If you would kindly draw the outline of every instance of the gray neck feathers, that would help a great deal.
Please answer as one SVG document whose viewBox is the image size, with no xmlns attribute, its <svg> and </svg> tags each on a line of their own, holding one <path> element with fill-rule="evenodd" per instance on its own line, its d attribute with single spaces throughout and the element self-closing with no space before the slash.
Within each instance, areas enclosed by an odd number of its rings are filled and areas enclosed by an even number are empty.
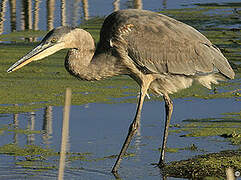
<svg viewBox="0 0 241 180">
<path fill-rule="evenodd" d="M 95 47 L 93 38 L 89 33 L 81 29 L 75 29 L 72 35 L 71 41 L 69 43 L 68 47 L 73 48 L 68 51 L 65 61 L 65 66 L 67 70 L 74 76 L 82 80 L 92 81 L 93 80 L 98 80 L 109 77 L 121 74 L 125 71 L 125 68 L 119 63 L 118 58 L 112 55 L 111 52 L 100 52 L 94 55 L 94 51 Z"/>
</svg>

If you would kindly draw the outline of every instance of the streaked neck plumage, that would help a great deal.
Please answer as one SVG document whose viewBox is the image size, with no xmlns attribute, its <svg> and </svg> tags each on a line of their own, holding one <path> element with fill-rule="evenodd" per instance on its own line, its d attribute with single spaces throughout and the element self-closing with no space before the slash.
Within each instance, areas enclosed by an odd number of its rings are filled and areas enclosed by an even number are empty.
<svg viewBox="0 0 241 180">
<path fill-rule="evenodd" d="M 91 35 L 86 31 L 82 29 L 75 29 L 70 33 L 68 42 L 66 44 L 66 48 L 71 48 L 68 53 L 65 59 L 65 67 L 70 74 L 82 80 L 89 80 L 87 81 L 95 80 L 99 80 L 105 78 L 110 77 L 121 74 L 124 74 L 126 70 L 121 64 L 117 57 L 112 54 L 110 50 L 97 51 L 99 52 L 95 54 L 95 46 L 94 41 Z"/>
</svg>

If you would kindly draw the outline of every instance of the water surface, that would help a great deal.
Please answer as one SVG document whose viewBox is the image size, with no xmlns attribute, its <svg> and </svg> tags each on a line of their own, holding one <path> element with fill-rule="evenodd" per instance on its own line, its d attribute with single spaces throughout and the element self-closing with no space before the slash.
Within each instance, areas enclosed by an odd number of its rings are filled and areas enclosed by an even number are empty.
<svg viewBox="0 0 241 180">
<path fill-rule="evenodd" d="M 230 61 L 236 72 L 236 79 L 223 83 L 211 90 L 196 86 L 172 96 L 174 104 L 174 111 L 167 145 L 169 150 L 166 154 L 167 162 L 182 160 L 190 158 L 200 154 L 240 149 L 240 143 L 235 143 L 232 138 L 224 138 L 225 135 L 241 134 L 240 123 L 240 89 L 241 85 L 240 76 L 240 36 L 240 24 L 239 15 L 233 13 L 234 8 L 240 10 L 241 6 L 237 0 L 230 1 L 224 0 L 214 1 L 210 6 L 211 1 L 192 0 L 140 1 L 95 1 L 91 0 L 87 1 L 30 1 L 24 4 L 16 0 L 16 8 L 11 8 L 14 1 L 7 1 L 1 0 L 0 25 L 1 29 L 0 44 L 0 75 L 1 79 L 0 120 L 0 179 L 55 179 L 58 175 L 58 166 L 61 141 L 61 135 L 64 94 L 66 88 L 71 86 L 73 93 L 70 120 L 68 150 L 65 172 L 65 178 L 76 179 L 101 179 L 116 179 L 110 172 L 118 154 L 136 110 L 137 94 L 139 89 L 135 82 L 125 76 L 99 82 L 82 82 L 72 77 L 64 70 L 63 61 L 66 51 L 62 51 L 42 61 L 33 63 L 16 72 L 9 74 L 5 73 L 6 69 L 21 56 L 34 47 L 39 39 L 47 30 L 60 25 L 85 26 L 97 40 L 98 33 L 103 17 L 113 11 L 118 3 L 120 9 L 137 7 L 162 12 L 185 22 L 199 29 L 219 47 Z M 149 180 L 162 179 L 162 172 L 152 164 L 158 162 L 160 154 L 159 149 L 161 144 L 164 124 L 164 105 L 161 98 L 151 96 L 150 100 L 146 98 L 141 119 L 141 127 L 128 149 L 128 155 L 123 159 L 120 170 L 120 179 L 141 179 Z M 32 5 L 29 12 L 24 11 L 23 7 Z M 204 131 L 210 127 L 209 132 Z M 196 135 L 195 131 L 201 133 Z M 50 6 L 51 2 L 55 6 Z M 101 17 L 93 20 L 97 16 Z M 190 149 L 195 146 L 195 150 Z"/>
</svg>

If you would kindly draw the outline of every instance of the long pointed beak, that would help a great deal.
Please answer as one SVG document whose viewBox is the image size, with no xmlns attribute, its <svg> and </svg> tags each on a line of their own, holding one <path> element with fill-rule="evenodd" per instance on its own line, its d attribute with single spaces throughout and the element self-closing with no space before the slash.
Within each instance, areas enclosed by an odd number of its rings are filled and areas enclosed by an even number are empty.
<svg viewBox="0 0 241 180">
<path fill-rule="evenodd" d="M 41 44 L 39 45 L 24 56 L 14 64 L 7 70 L 8 73 L 12 72 L 35 60 L 36 60 L 36 55 L 43 51 L 46 48 L 43 48 L 43 47 Z"/>
<path fill-rule="evenodd" d="M 8 73 L 12 72 L 28 64 L 33 61 L 39 60 L 52 54 L 61 49 L 63 49 L 63 45 L 62 43 L 58 43 L 53 45 L 49 44 L 40 43 L 40 44 L 24 56 L 14 64 L 7 70 Z"/>
</svg>

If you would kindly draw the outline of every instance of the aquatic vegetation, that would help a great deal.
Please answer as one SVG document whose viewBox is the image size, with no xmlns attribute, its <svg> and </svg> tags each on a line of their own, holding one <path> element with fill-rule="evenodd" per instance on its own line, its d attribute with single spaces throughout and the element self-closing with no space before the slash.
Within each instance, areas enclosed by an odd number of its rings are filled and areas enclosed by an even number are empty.
<svg viewBox="0 0 241 180">
<path fill-rule="evenodd" d="M 94 162 L 99 161 L 101 161 L 109 159 L 115 159 L 119 156 L 117 155 L 112 155 L 108 156 L 97 158 L 90 159 L 90 158 L 87 160 L 86 161 L 92 162 L 96 161 Z M 133 157 L 137 155 L 134 153 L 128 153 L 128 152 L 124 154 L 123 156 L 124 158 Z"/>
<path fill-rule="evenodd" d="M 214 179 L 224 179 L 226 176 L 225 172 L 225 168 L 231 167 L 236 171 L 241 171 L 241 160 L 240 162 L 241 151 L 239 150 L 233 151 L 229 150 L 231 151 L 222 151 L 218 153 L 214 153 L 203 155 L 197 156 L 193 158 L 186 160 L 176 161 L 168 163 L 162 170 L 163 175 L 167 177 L 171 176 L 172 177 L 185 178 L 200 179 L 198 178 L 205 179 L 209 178 Z"/>
<path fill-rule="evenodd" d="M 0 135 L 2 135 L 4 133 L 9 133 L 22 134 L 27 135 L 36 134 L 40 134 L 43 132 L 36 130 L 23 129 L 16 127 L 14 126 L 16 125 L 10 124 L 8 125 L 7 125 L 0 127 Z"/>
<path fill-rule="evenodd" d="M 2 146 L 0 146 L 0 154 L 3 154 L 18 157 L 18 160 L 14 163 L 17 165 L 22 166 L 22 167 L 31 171 L 45 171 L 51 169 L 56 169 L 58 166 L 58 161 L 60 153 L 56 152 L 52 149 L 50 149 L 36 145 L 26 145 L 23 147 L 19 146 L 16 144 L 6 144 Z M 79 161 L 91 161 L 86 158 L 92 154 L 90 153 L 83 153 L 67 152 L 66 155 L 67 159 L 65 159 L 69 162 L 78 160 Z"/>
<path fill-rule="evenodd" d="M 26 30 L 24 31 L 19 31 L 13 32 L 9 34 L 3 34 L 0 36 L 1 40 L 1 41 L 14 42 L 22 43 L 28 41 L 26 42 L 31 41 L 29 42 L 33 41 L 37 41 L 35 40 L 41 36 L 42 36 L 47 32 L 43 31 L 39 31 L 41 30 L 36 31 L 32 30 Z M 28 43 L 24 43 L 25 45 Z"/>
<path fill-rule="evenodd" d="M 17 72 L 10 74 L 5 73 L 5 71 L 10 64 L 24 54 L 22 52 L 28 52 L 35 43 L 29 43 L 24 46 L 20 43 L 14 44 L 1 44 L 1 68 L 0 76 L 3 83 L 1 90 L 2 97 L 1 102 L 4 104 L 19 104 L 23 105 L 18 107 L 10 106 L 4 106 L 0 107 L 0 113 L 21 112 L 32 111 L 47 105 L 62 105 L 63 94 L 65 87 L 71 87 L 73 90 L 73 104 L 82 104 L 94 102 L 99 102 L 114 103 L 113 99 L 117 99 L 123 97 L 128 97 L 130 92 L 134 94 L 138 91 L 136 85 L 126 77 L 113 78 L 112 80 L 107 82 L 103 81 L 100 83 L 80 82 L 68 75 L 63 68 L 63 58 L 65 55 L 66 51 L 62 51 L 48 58 L 44 61 L 33 63 Z M 167 10 L 163 13 L 170 15 L 185 22 L 190 21 L 191 25 L 196 25 L 195 19 L 205 31 L 203 33 L 205 34 L 213 41 L 224 46 L 228 57 L 230 55 L 231 60 L 235 60 L 240 58 L 240 46 L 238 47 L 240 40 L 239 32 L 223 28 L 222 31 L 220 29 L 216 30 L 208 28 L 206 24 L 200 23 L 200 21 L 212 21 L 212 15 L 205 13 L 213 9 L 201 6 L 197 8 L 193 8 L 178 10 Z M 201 88 L 198 86 L 185 91 L 181 92 L 173 97 L 185 97 L 192 96 L 200 98 L 207 98 L 230 97 L 236 96 L 234 94 L 228 92 L 220 94 L 210 94 L 208 90 Z M 103 21 L 103 18 L 95 18 L 81 24 L 81 28 L 88 30 L 97 42 L 99 37 L 99 30 Z M 8 35 L 1 35 L 0 39 L 27 37 L 34 37 L 42 35 L 44 32 L 38 32 L 29 31 L 25 32 L 15 32 Z M 127 98 L 117 102 L 136 102 L 135 98 Z M 236 86 L 240 86 L 240 81 L 236 82 Z M 220 19 L 220 24 L 223 23 L 224 19 Z M 200 93 L 200 89 L 203 89 L 203 93 Z M 228 5 L 224 8 L 230 8 Z M 197 95 L 194 91 L 199 92 Z"/>
<path fill-rule="evenodd" d="M 34 62 L 14 73 L 9 74 L 5 71 L 11 64 L 30 50 L 37 43 L 33 42 L 24 43 L 14 39 L 16 43 L 12 44 L 0 44 L 0 68 L 1 86 L 0 90 L 1 96 L 0 104 L 5 104 L 0 107 L 0 113 L 15 113 L 36 111 L 38 109 L 50 105 L 58 106 L 63 104 L 63 99 L 64 92 L 67 87 L 71 87 L 73 92 L 72 103 L 76 105 L 99 102 L 106 103 L 127 103 L 125 102 L 135 103 L 138 90 L 138 86 L 128 76 L 116 77 L 98 82 L 93 83 L 89 82 L 79 81 L 67 73 L 63 67 L 66 50 L 60 52 L 47 58 L 44 61 Z M 228 23 L 238 24 L 239 20 L 233 18 L 232 8 L 235 4 L 226 4 L 220 7 L 226 11 L 221 14 L 214 13 L 216 6 L 207 6 L 206 4 L 191 8 L 166 10 L 161 13 L 166 14 L 198 28 L 221 49 L 231 62 L 236 72 L 236 79 L 232 81 L 222 83 L 215 87 L 217 93 L 197 85 L 173 95 L 172 98 L 188 97 L 192 97 L 208 99 L 213 98 L 240 98 L 240 87 L 241 83 L 240 78 L 240 64 L 235 62 L 240 62 L 241 55 L 240 46 L 241 41 L 240 34 L 240 30 L 221 25 L 227 24 L 227 19 L 229 19 Z M 12 39 L 34 38 L 44 35 L 44 31 L 22 31 L 9 34 L 0 35 L 0 40 L 13 41 Z M 97 43 L 99 38 L 99 30 L 104 18 L 94 18 L 81 24 L 80 27 L 89 31 Z M 159 100 L 162 98 L 152 96 L 152 100 Z M 15 106 L 12 104 L 19 104 L 19 106 Z"/>
<path fill-rule="evenodd" d="M 66 153 L 67 159 L 68 162 L 73 161 L 81 161 L 79 160 L 84 161 L 89 161 L 89 159 L 87 157 L 93 154 L 89 153 L 84 153 L 72 152 L 68 152 Z"/>
<path fill-rule="evenodd" d="M 182 148 L 166 148 L 166 152 L 173 153 L 174 153 L 178 152 L 182 150 L 195 151 L 203 151 L 199 149 L 195 144 L 190 144 L 192 145 Z M 161 151 L 160 147 L 158 150 Z"/>
<path fill-rule="evenodd" d="M 138 91 L 138 86 L 133 80 L 126 76 L 116 77 L 98 82 L 90 82 L 80 81 L 68 74 L 64 68 L 64 58 L 67 51 L 63 50 L 47 58 L 43 61 L 35 62 L 11 74 L 5 73 L 9 66 L 34 47 L 46 32 L 42 31 L 22 31 L 0 35 L 0 76 L 1 80 L 0 89 L 0 112 L 1 118 L 5 114 L 16 114 L 24 112 L 31 112 L 47 106 L 62 106 L 64 102 L 64 92 L 67 87 L 72 87 L 72 105 L 80 105 L 90 103 L 136 103 L 136 98 Z M 204 99 L 227 98 L 232 98 L 237 101 L 241 101 L 241 65 L 240 61 L 241 57 L 241 32 L 240 19 L 233 12 L 233 8 L 241 8 L 241 3 L 226 3 L 222 4 L 212 3 L 206 4 L 196 4 L 197 6 L 192 8 L 174 9 L 162 11 L 164 14 L 168 15 L 197 28 L 215 44 L 219 47 L 230 62 L 235 71 L 236 75 L 235 80 L 224 82 L 214 86 L 212 90 L 207 89 L 196 84 L 190 88 L 173 95 L 172 98 L 183 98 L 190 97 Z M 212 179 L 224 179 L 225 175 L 225 167 L 232 167 L 236 170 L 240 170 L 241 165 L 240 156 L 240 150 L 235 151 L 227 151 L 199 156 L 186 160 L 168 163 L 163 171 L 165 176 L 169 176 L 187 178 L 195 178 L 204 177 Z M 241 144 L 241 127 L 240 129 L 241 117 L 240 112 L 231 112 L 220 115 L 222 117 L 210 117 L 203 119 L 187 119 L 178 124 L 173 124 L 170 129 L 171 133 L 184 137 L 205 137 L 209 136 L 216 137 L 239 148 Z M 16 164 L 30 171 L 39 171 L 53 169 L 58 167 L 59 152 L 43 147 L 35 145 L 19 146 L 15 144 L 6 144 L 0 147 L 0 154 L 20 157 L 21 160 L 16 160 Z M 93 158 L 92 153 L 67 152 L 67 162 L 93 162 L 116 158 L 116 155 Z M 94 18 L 81 24 L 80 27 L 90 32 L 97 43 L 99 39 L 99 31 L 104 18 Z M 20 129 L 9 126 L 0 127 L 0 135 L 4 135 L 4 133 L 15 133 L 28 135 L 33 134 L 38 135 L 42 133 L 41 131 L 33 131 L 26 129 Z M 203 151 L 198 145 L 193 144 L 183 148 L 175 148 L 169 147 L 166 151 L 174 153 L 180 151 Z M 146 98 L 147 101 L 163 100 L 162 98 L 151 96 L 151 100 Z M 124 157 L 130 157 L 135 156 L 135 153 L 129 153 Z"/>
<path fill-rule="evenodd" d="M 212 136 L 216 136 L 223 137 L 224 141 L 228 141 L 232 143 L 230 144 L 237 145 L 241 145 L 241 130 L 240 126 L 241 120 L 241 112 L 233 112 L 231 113 L 224 113 L 222 117 L 218 118 L 214 118 L 194 119 L 188 119 L 183 121 L 183 123 L 178 126 L 175 127 L 175 130 L 170 130 L 170 132 L 181 134 L 180 136 L 183 137 L 195 137 Z"/>
<path fill-rule="evenodd" d="M 26 145 L 25 147 L 21 147 L 15 144 L 6 144 L 0 147 L 0 154 L 7 154 L 13 156 L 21 156 L 26 158 L 26 160 L 42 160 L 49 156 L 58 155 L 54 151 L 50 149 L 42 148 L 40 146 L 32 145 Z"/>
</svg>

